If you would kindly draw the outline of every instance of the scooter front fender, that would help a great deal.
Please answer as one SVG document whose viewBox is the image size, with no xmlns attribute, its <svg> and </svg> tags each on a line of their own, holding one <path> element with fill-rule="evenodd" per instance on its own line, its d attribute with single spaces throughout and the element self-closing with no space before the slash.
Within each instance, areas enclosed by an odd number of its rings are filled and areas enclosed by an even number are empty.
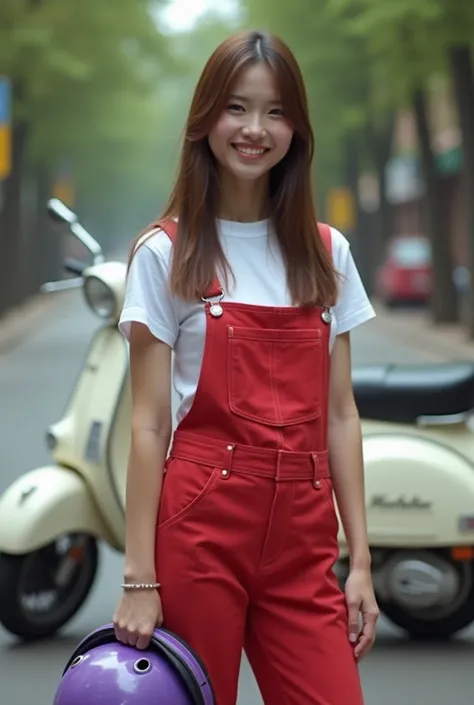
<svg viewBox="0 0 474 705">
<path fill-rule="evenodd" d="M 370 547 L 426 548 L 474 545 L 474 467 L 469 460 L 440 439 L 412 434 L 376 432 L 364 435 L 363 445 L 364 456 L 367 520 Z M 346 543 L 341 535 L 341 544 Z"/>
<path fill-rule="evenodd" d="M 8 487 L 0 497 L 0 552 L 12 554 L 24 554 L 38 549 L 64 534 L 75 532 L 85 533 L 92 535 L 113 545 L 113 540 L 94 504 L 89 491 L 83 479 L 73 470 L 57 466 L 46 466 L 31 471 L 21 476 Z"/>
</svg>

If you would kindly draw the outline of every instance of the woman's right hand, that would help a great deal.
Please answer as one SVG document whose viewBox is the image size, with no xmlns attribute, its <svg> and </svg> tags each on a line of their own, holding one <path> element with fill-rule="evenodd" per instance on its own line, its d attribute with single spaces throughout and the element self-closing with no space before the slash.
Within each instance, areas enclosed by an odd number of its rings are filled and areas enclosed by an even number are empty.
<svg viewBox="0 0 474 705">
<path fill-rule="evenodd" d="M 163 619 L 161 599 L 157 590 L 126 590 L 120 600 L 113 619 L 117 641 L 130 645 L 142 650 L 148 647 L 155 628 L 161 626 Z"/>
</svg>

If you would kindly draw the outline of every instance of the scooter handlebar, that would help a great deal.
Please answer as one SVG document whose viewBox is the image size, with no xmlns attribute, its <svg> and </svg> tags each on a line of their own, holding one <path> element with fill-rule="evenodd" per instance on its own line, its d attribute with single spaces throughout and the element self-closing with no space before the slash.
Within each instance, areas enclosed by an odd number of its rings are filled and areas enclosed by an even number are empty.
<svg viewBox="0 0 474 705">
<path fill-rule="evenodd" d="M 74 278 L 56 281 L 54 282 L 48 282 L 42 285 L 40 289 L 41 293 L 50 293 L 68 290 L 78 288 L 83 285 L 83 281 L 82 277 L 77 277 L 79 278 Z"/>
<path fill-rule="evenodd" d="M 70 273 L 82 277 L 83 271 L 87 268 L 88 264 L 77 259 L 71 258 L 66 258 L 64 261 L 63 266 L 65 270 Z"/>
</svg>

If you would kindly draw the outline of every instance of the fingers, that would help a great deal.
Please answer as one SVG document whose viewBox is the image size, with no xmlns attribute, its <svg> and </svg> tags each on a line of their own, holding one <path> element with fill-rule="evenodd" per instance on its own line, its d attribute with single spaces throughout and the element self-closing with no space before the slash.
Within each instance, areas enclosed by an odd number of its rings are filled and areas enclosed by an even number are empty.
<svg viewBox="0 0 474 705">
<path fill-rule="evenodd" d="M 160 612 L 155 625 L 139 629 L 137 633 L 136 648 L 141 649 L 147 649 L 150 643 L 154 630 L 155 626 L 160 627 L 163 621 L 163 616 Z"/>
<path fill-rule="evenodd" d="M 360 632 L 360 616 L 359 605 L 353 602 L 348 602 L 348 617 L 349 639 L 351 643 L 357 642 Z"/>
<path fill-rule="evenodd" d="M 372 647 L 375 641 L 376 633 L 376 625 L 378 617 L 378 612 L 371 612 L 363 613 L 363 617 L 364 625 L 357 644 L 356 645 L 354 651 L 355 658 L 359 661 L 365 657 Z"/>
<path fill-rule="evenodd" d="M 143 630 L 137 635 L 136 648 L 140 650 L 144 650 L 148 648 L 153 634 L 153 628 L 148 630 Z"/>
<path fill-rule="evenodd" d="M 128 644 L 128 636 L 127 632 L 126 625 L 120 621 L 115 617 L 114 617 L 113 621 L 115 634 L 115 638 L 121 643 Z"/>
<path fill-rule="evenodd" d="M 115 635 L 117 640 L 124 644 L 143 650 L 148 648 L 153 632 L 153 627 L 134 627 L 133 625 L 127 626 L 119 622 L 115 627 Z"/>
<path fill-rule="evenodd" d="M 128 645 L 134 646 L 136 642 L 136 637 L 133 641 L 134 637 L 133 631 L 128 627 L 126 623 L 120 621 L 116 622 L 114 620 L 115 635 L 116 639 L 123 644 Z"/>
<path fill-rule="evenodd" d="M 136 647 L 137 641 L 139 637 L 139 635 L 138 630 L 134 629 L 133 627 L 129 627 L 127 630 L 127 644 L 133 647 Z"/>
</svg>

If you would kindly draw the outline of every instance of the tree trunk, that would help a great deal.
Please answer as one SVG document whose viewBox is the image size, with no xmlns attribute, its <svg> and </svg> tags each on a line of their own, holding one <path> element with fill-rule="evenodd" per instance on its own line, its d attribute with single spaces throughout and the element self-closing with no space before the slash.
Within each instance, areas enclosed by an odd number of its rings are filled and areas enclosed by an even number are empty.
<svg viewBox="0 0 474 705">
<path fill-rule="evenodd" d="M 2 256 L 0 260 L 0 316 L 9 309 L 21 303 L 29 295 L 28 284 L 25 280 L 25 262 L 22 262 L 24 239 L 22 212 L 23 192 L 23 182 L 28 134 L 28 124 L 25 120 L 17 121 L 13 120 L 12 171 L 3 186 L 2 206 L 0 210 L 0 243 L 2 250 Z M 24 100 L 24 84 L 20 79 L 13 83 L 14 105 Z M 28 0 L 30 6 L 35 7 L 41 4 L 42 0 Z"/>
<path fill-rule="evenodd" d="M 355 216 L 356 220 L 354 229 L 350 232 L 346 233 L 351 242 L 351 250 L 357 265 L 368 294 L 372 295 L 372 253 L 373 249 L 372 242 L 371 231 L 367 226 L 368 224 L 366 216 L 361 207 L 360 200 L 358 196 L 358 183 L 360 171 L 360 161 L 359 156 L 360 142 L 357 135 L 348 136 L 345 142 L 345 185 L 353 194 L 355 206 Z"/>
<path fill-rule="evenodd" d="M 48 169 L 37 165 L 35 172 L 36 192 L 37 196 L 35 216 L 37 223 L 35 278 L 34 282 L 35 292 L 39 291 L 41 285 L 50 280 L 60 279 L 64 276 L 62 265 L 63 253 L 65 249 L 64 242 L 66 238 L 63 234 L 58 232 L 54 228 L 47 212 L 47 202 L 52 192 L 52 178 Z"/>
<path fill-rule="evenodd" d="M 344 148 L 345 146 L 345 151 L 344 155 L 345 161 L 345 181 L 346 185 L 353 193 L 355 198 L 357 193 L 358 177 L 358 162 L 359 164 L 357 142 L 355 135 L 351 135 L 346 138 Z"/>
<path fill-rule="evenodd" d="M 450 239 L 447 224 L 447 214 L 442 194 L 441 183 L 436 170 L 435 158 L 431 144 L 425 97 L 423 90 L 416 90 L 413 95 L 413 104 L 416 120 L 423 176 L 426 190 L 425 205 L 425 214 L 426 232 L 431 242 L 433 273 L 433 291 L 431 299 L 431 312 L 434 323 L 449 323 L 457 321 L 457 300 L 453 277 L 453 271 Z"/>
<path fill-rule="evenodd" d="M 2 247 L 2 257 L 0 261 L 0 314 L 15 306 L 21 302 L 23 295 L 21 278 L 19 278 L 20 266 L 20 248 L 22 221 L 21 214 L 22 192 L 22 180 L 27 134 L 27 125 L 22 122 L 14 125 L 13 132 L 12 170 L 4 185 L 4 201 L 2 210 L 0 214 L 0 239 Z"/>
<path fill-rule="evenodd" d="M 466 45 L 450 46 L 448 52 L 457 102 L 463 147 L 463 205 L 467 223 L 468 261 L 471 283 L 469 295 L 469 305 L 465 308 L 467 316 L 466 322 L 470 337 L 474 339 L 474 75 L 470 47 Z"/>
<path fill-rule="evenodd" d="M 373 257 L 375 267 L 377 267 L 382 263 L 385 250 L 385 246 L 392 233 L 391 230 L 390 209 L 387 198 L 386 177 L 386 169 L 391 154 L 393 134 L 395 125 L 395 113 L 391 113 L 383 126 L 377 128 L 371 120 L 367 125 L 366 131 L 367 141 L 377 175 L 379 184 L 379 208 L 374 219 L 376 224 L 377 237 L 374 243 L 375 248 Z"/>
</svg>

